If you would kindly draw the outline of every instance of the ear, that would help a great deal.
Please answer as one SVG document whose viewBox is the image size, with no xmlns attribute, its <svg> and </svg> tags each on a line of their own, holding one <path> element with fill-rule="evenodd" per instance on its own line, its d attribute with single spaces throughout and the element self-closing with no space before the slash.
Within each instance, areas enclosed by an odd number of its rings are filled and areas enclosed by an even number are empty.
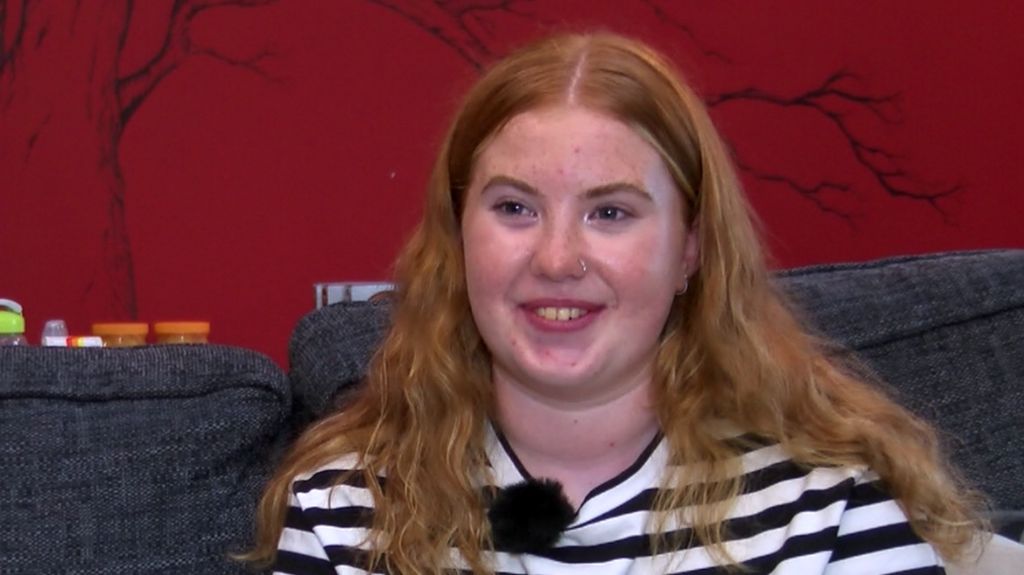
<svg viewBox="0 0 1024 575">
<path fill-rule="evenodd" d="M 700 265 L 700 224 L 695 218 L 691 225 L 689 225 L 684 235 L 684 242 L 682 254 L 683 261 L 680 270 L 680 276 L 677 281 L 676 285 L 677 291 L 683 290 L 688 283 L 690 277 L 696 272 Z"/>
</svg>

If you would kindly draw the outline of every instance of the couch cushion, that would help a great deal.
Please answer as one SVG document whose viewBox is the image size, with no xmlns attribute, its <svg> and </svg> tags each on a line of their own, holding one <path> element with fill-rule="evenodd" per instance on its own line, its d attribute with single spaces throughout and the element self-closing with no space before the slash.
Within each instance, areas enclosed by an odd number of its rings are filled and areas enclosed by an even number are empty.
<svg viewBox="0 0 1024 575">
<path fill-rule="evenodd" d="M 1024 391 L 1024 250 L 1007 250 L 940 254 L 889 259 L 857 264 L 828 265 L 788 271 L 780 275 L 784 286 L 822 331 L 852 348 L 888 383 L 899 402 L 938 425 L 945 433 L 954 460 L 972 482 L 988 494 L 997 510 L 1024 510 Z"/>
<path fill-rule="evenodd" d="M 1023 510 L 1024 442 L 1019 439 L 1024 427 L 1024 250 L 957 252 L 895 258 L 862 263 L 815 266 L 779 272 L 780 285 L 804 311 L 808 321 L 822 332 L 858 353 L 889 385 L 898 401 L 937 424 L 947 435 L 954 459 L 971 481 L 992 497 L 999 510 Z M 369 358 L 387 326 L 388 307 L 381 304 L 347 303 L 325 307 L 304 317 L 293 336 L 291 348 L 293 386 L 307 408 L 317 416 L 331 407 L 331 397 L 361 380 Z"/>
<path fill-rule="evenodd" d="M 210 345 L 158 346 L 126 349 L 0 348 L 0 547 L 0 573 L 134 574 L 153 573 L 248 573 L 226 556 L 250 543 L 254 506 L 269 471 L 269 462 L 289 410 L 290 395 L 281 370 L 264 356 L 246 350 Z"/>
<path fill-rule="evenodd" d="M 381 341 L 389 325 L 390 305 L 385 301 L 373 302 L 355 301 L 334 304 L 311 312 L 299 321 L 290 339 L 289 352 L 290 365 L 289 378 L 295 396 L 296 420 L 301 424 L 330 411 L 335 404 L 343 400 L 344 394 L 358 384 L 364 376 L 370 360 Z"/>
</svg>

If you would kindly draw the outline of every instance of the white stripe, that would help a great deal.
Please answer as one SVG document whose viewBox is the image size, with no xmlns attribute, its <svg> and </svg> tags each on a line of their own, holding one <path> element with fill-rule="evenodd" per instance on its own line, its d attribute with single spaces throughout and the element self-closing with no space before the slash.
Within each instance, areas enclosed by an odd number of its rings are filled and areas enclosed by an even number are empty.
<svg viewBox="0 0 1024 575">
<path fill-rule="evenodd" d="M 906 515 L 896 502 L 892 500 L 886 500 L 877 503 L 846 510 L 843 516 L 839 531 L 840 536 L 889 525 L 899 524 L 908 522 Z"/>
<path fill-rule="evenodd" d="M 757 471 L 778 463 L 789 461 L 790 458 L 778 444 L 773 444 L 767 446 L 752 450 L 740 456 L 740 460 L 744 476 L 752 472 Z"/>
<path fill-rule="evenodd" d="M 733 517 L 745 517 L 757 514 L 769 508 L 796 502 L 807 492 L 811 490 L 817 491 L 830 489 L 850 479 L 853 472 L 847 469 L 835 469 L 817 468 L 812 470 L 806 475 L 778 482 L 763 489 L 742 495 L 738 499 L 734 510 L 729 514 Z"/>
<path fill-rule="evenodd" d="M 346 485 L 313 489 L 296 494 L 303 508 L 337 509 L 355 506 L 374 508 L 373 495 L 368 489 Z"/>
<path fill-rule="evenodd" d="M 740 561 L 745 561 L 768 555 L 777 551 L 791 538 L 798 536 L 815 534 L 838 525 L 846 501 L 840 500 L 819 511 L 808 511 L 797 513 L 787 525 L 773 529 L 761 532 L 749 538 L 727 542 L 726 547 L 732 557 Z"/>
<path fill-rule="evenodd" d="M 318 525 L 313 528 L 320 540 L 328 542 L 332 545 L 343 545 L 348 547 L 366 550 L 370 549 L 368 538 L 369 530 L 364 528 L 347 528 L 324 525 Z"/>
<path fill-rule="evenodd" d="M 306 531 L 286 527 L 282 532 L 278 545 L 279 550 L 292 552 L 326 560 L 328 559 L 321 541 L 314 533 Z"/>
</svg>

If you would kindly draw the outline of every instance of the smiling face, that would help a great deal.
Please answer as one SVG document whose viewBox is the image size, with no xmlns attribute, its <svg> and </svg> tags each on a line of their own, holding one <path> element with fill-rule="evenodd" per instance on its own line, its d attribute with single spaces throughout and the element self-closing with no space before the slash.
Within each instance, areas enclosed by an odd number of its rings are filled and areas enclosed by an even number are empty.
<svg viewBox="0 0 1024 575">
<path fill-rule="evenodd" d="M 697 235 L 684 224 L 682 199 L 659 153 L 630 127 L 606 115 L 577 106 L 563 105 L 538 109 L 515 116 L 480 151 L 465 198 L 461 223 L 467 286 L 473 318 L 492 357 L 494 385 L 519 387 L 520 392 L 580 404 L 608 401 L 649 383 L 657 345 L 673 300 L 697 264 Z"/>
</svg>

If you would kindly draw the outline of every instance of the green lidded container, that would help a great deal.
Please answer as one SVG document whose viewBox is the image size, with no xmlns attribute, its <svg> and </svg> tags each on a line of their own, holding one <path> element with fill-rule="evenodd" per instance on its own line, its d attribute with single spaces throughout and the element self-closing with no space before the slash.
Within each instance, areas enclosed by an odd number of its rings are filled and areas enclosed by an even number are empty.
<svg viewBox="0 0 1024 575">
<path fill-rule="evenodd" d="M 24 317 L 22 314 L 22 306 L 13 300 L 5 299 L 0 299 L 0 346 L 10 346 L 27 345 L 27 340 L 24 335 L 25 329 Z"/>
</svg>

